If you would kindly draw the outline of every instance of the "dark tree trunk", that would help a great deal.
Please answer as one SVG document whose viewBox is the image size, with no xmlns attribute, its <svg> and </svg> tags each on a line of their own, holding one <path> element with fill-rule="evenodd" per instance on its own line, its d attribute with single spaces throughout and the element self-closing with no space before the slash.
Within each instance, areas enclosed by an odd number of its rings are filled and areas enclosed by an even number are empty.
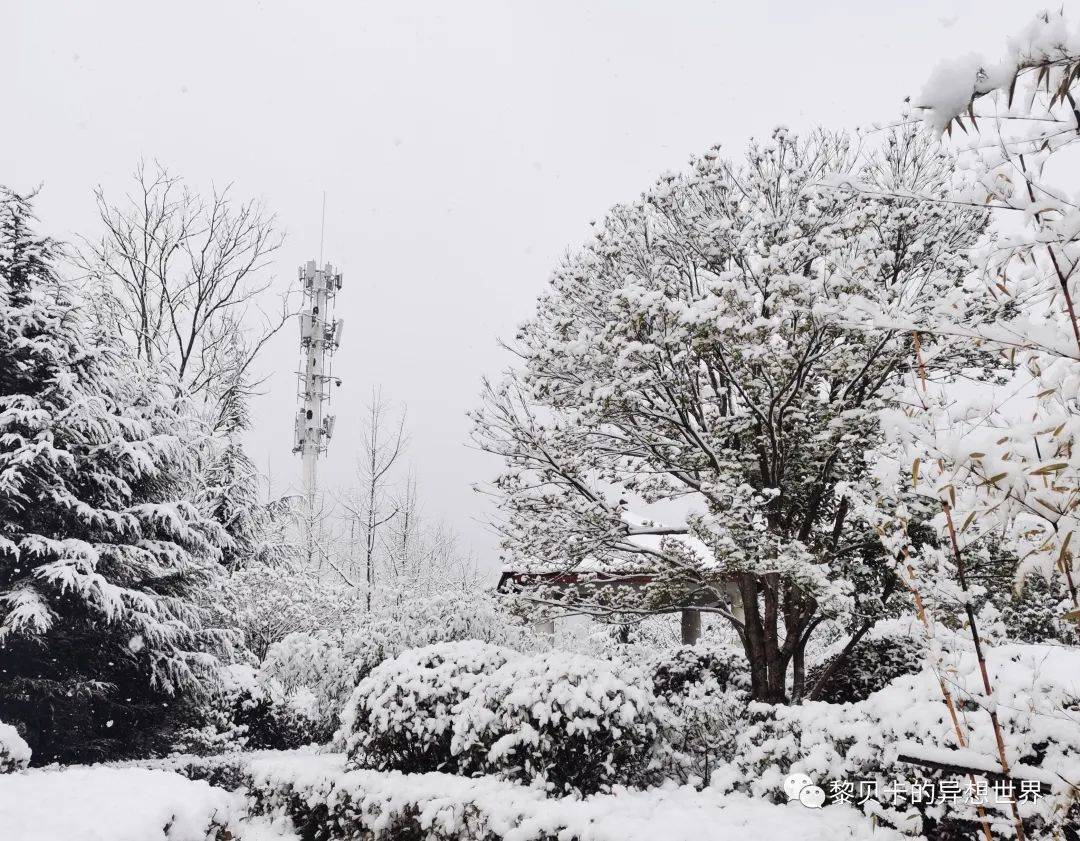
<svg viewBox="0 0 1080 841">
<path fill-rule="evenodd" d="M 804 653 L 805 645 L 800 644 L 795 647 L 792 657 L 793 670 L 792 699 L 794 703 L 800 703 L 803 697 L 805 689 L 805 672 Z"/>
<path fill-rule="evenodd" d="M 778 622 L 780 616 L 779 599 L 780 576 L 775 573 L 759 576 L 749 573 L 741 573 L 738 578 L 738 584 L 743 602 L 744 616 L 743 644 L 750 668 L 751 692 L 754 700 L 770 703 L 787 703 L 787 672 L 792 653 L 780 644 Z M 759 595 L 762 603 L 759 607 Z"/>
</svg>

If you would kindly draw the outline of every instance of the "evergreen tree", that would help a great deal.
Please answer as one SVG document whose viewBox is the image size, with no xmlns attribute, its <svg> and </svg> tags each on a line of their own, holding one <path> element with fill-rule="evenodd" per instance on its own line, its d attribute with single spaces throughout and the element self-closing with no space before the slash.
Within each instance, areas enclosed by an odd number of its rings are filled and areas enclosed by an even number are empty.
<svg viewBox="0 0 1080 841">
<path fill-rule="evenodd" d="M 250 427 L 249 400 L 250 388 L 242 373 L 238 373 L 234 381 L 226 385 L 216 408 L 216 415 L 205 422 L 215 433 L 206 439 L 200 455 L 202 480 L 198 495 L 200 509 L 224 529 L 230 539 L 222 555 L 222 564 L 231 571 L 253 562 L 264 564 L 288 563 L 299 556 L 299 546 L 287 534 L 293 515 L 290 498 L 261 501 L 258 470 L 243 448 L 240 437 Z"/>
<path fill-rule="evenodd" d="M 0 194 L 0 719 L 20 725 L 40 762 L 102 758 L 140 752 L 164 736 L 184 697 L 204 689 L 217 671 L 213 649 L 226 639 L 206 626 L 197 595 L 216 572 L 226 534 L 182 495 L 192 484 L 193 428 L 173 392 L 152 380 L 80 321 L 74 300 L 53 271 L 58 245 L 34 233 L 31 199 L 6 190 Z"/>
</svg>

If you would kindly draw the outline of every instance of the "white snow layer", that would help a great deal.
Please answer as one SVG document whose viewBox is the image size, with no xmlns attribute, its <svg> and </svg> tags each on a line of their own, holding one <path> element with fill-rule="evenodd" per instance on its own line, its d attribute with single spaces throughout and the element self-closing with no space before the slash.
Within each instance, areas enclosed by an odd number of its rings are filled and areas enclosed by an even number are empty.
<svg viewBox="0 0 1080 841">
<path fill-rule="evenodd" d="M 163 770 L 96 766 L 33 770 L 0 776 L 0 839 L 16 841 L 203 841 L 216 837 L 218 829 L 227 828 L 241 841 L 296 838 L 291 832 L 266 820 L 239 823 L 246 810 L 243 796 Z"/>
<path fill-rule="evenodd" d="M 29 764 L 32 756 L 31 750 L 28 745 L 19 734 L 15 727 L 0 721 L 0 774 L 24 768 Z"/>
<path fill-rule="evenodd" d="M 899 841 L 901 834 L 879 827 L 875 832 L 868 817 L 845 805 L 812 810 L 796 802 L 784 806 L 740 795 L 678 786 L 644 791 L 618 789 L 611 794 L 574 798 L 547 799 L 542 791 L 486 777 L 468 778 L 439 773 L 413 774 L 360 770 L 345 772 L 342 754 L 318 756 L 285 755 L 255 760 L 249 766 L 255 787 L 265 795 L 276 792 L 283 797 L 300 796 L 310 805 L 349 802 L 352 811 L 364 814 L 363 825 L 376 833 L 393 824 L 395 816 L 415 811 L 422 826 L 438 837 L 495 837 L 507 841 L 523 841 L 554 836 L 594 841 L 732 841 L 744 838 L 782 838 L 786 841 Z"/>
</svg>

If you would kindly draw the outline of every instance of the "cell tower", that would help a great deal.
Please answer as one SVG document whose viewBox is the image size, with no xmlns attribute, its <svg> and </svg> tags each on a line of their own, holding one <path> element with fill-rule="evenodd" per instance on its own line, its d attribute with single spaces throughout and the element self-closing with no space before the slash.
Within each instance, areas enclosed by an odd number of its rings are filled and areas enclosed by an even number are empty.
<svg viewBox="0 0 1080 841">
<path fill-rule="evenodd" d="M 342 288 L 342 274 L 328 263 L 319 269 L 313 259 L 298 269 L 303 296 L 303 306 L 299 315 L 302 370 L 298 372 L 298 388 L 299 408 L 295 421 L 295 438 L 293 451 L 302 455 L 302 480 L 310 515 L 314 509 L 318 478 L 317 473 L 319 455 L 325 452 L 333 433 L 334 417 L 323 410 L 328 407 L 331 385 L 340 385 L 340 379 L 333 378 L 331 360 L 342 339 L 343 321 L 332 317 L 332 306 L 337 293 Z"/>
</svg>

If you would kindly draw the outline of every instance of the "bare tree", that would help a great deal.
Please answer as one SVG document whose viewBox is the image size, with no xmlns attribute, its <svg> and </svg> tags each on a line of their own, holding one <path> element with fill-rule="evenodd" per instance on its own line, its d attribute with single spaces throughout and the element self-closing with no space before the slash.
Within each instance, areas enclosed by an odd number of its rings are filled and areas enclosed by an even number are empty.
<svg viewBox="0 0 1080 841">
<path fill-rule="evenodd" d="M 77 257 L 92 286 L 91 302 L 99 319 L 127 341 L 147 363 L 169 366 L 188 393 L 203 397 L 213 409 L 225 393 L 252 389 L 251 364 L 265 344 L 290 317 L 287 295 L 271 312 L 261 305 L 274 283 L 267 266 L 284 239 L 273 216 L 256 200 L 234 201 L 229 185 L 204 199 L 159 163 L 150 168 L 141 161 L 134 174 L 135 187 L 123 202 L 114 203 L 100 186 L 95 191 L 98 213 L 104 232 L 99 240 L 85 239 Z"/>
<path fill-rule="evenodd" d="M 404 486 L 400 493 L 396 495 L 394 503 L 399 513 L 395 520 L 391 525 L 391 534 L 386 542 L 388 570 L 397 580 L 407 576 L 411 565 L 410 561 L 416 555 L 421 535 L 420 509 L 417 488 L 417 479 L 414 471 L 411 467 L 404 481 Z"/>
<path fill-rule="evenodd" d="M 482 578 L 474 556 L 462 548 L 453 527 L 427 519 L 422 509 L 416 474 L 411 468 L 403 477 L 398 469 L 406 454 L 405 409 L 397 413 L 376 390 L 368 407 L 362 443 L 356 462 L 356 484 L 338 500 L 344 519 L 343 537 L 348 547 L 338 553 L 339 563 L 331 566 L 352 586 L 365 591 L 365 600 L 369 610 L 376 599 L 396 601 L 412 596 L 432 596 L 451 591 L 470 591 L 478 587 Z"/>
<path fill-rule="evenodd" d="M 452 590 L 467 591 L 478 587 L 482 576 L 478 569 L 475 556 L 462 550 L 458 536 L 453 527 L 441 522 L 430 523 L 423 515 L 418 493 L 416 474 L 410 469 L 401 492 L 395 497 L 394 504 L 398 513 L 389 525 L 389 532 L 384 542 L 386 575 L 392 578 L 393 589 L 401 593 L 408 591 L 417 595 L 429 596 Z"/>
<path fill-rule="evenodd" d="M 406 442 L 404 430 L 405 414 L 403 409 L 395 425 L 390 416 L 391 409 L 379 390 L 374 390 L 367 410 L 368 416 L 362 436 L 362 448 L 356 462 L 357 488 L 342 501 L 342 506 L 351 520 L 358 525 L 362 539 L 367 610 L 370 610 L 373 590 L 376 584 L 378 557 L 381 548 L 382 528 L 400 513 L 400 505 L 391 497 L 392 471 L 400 457 Z"/>
</svg>

